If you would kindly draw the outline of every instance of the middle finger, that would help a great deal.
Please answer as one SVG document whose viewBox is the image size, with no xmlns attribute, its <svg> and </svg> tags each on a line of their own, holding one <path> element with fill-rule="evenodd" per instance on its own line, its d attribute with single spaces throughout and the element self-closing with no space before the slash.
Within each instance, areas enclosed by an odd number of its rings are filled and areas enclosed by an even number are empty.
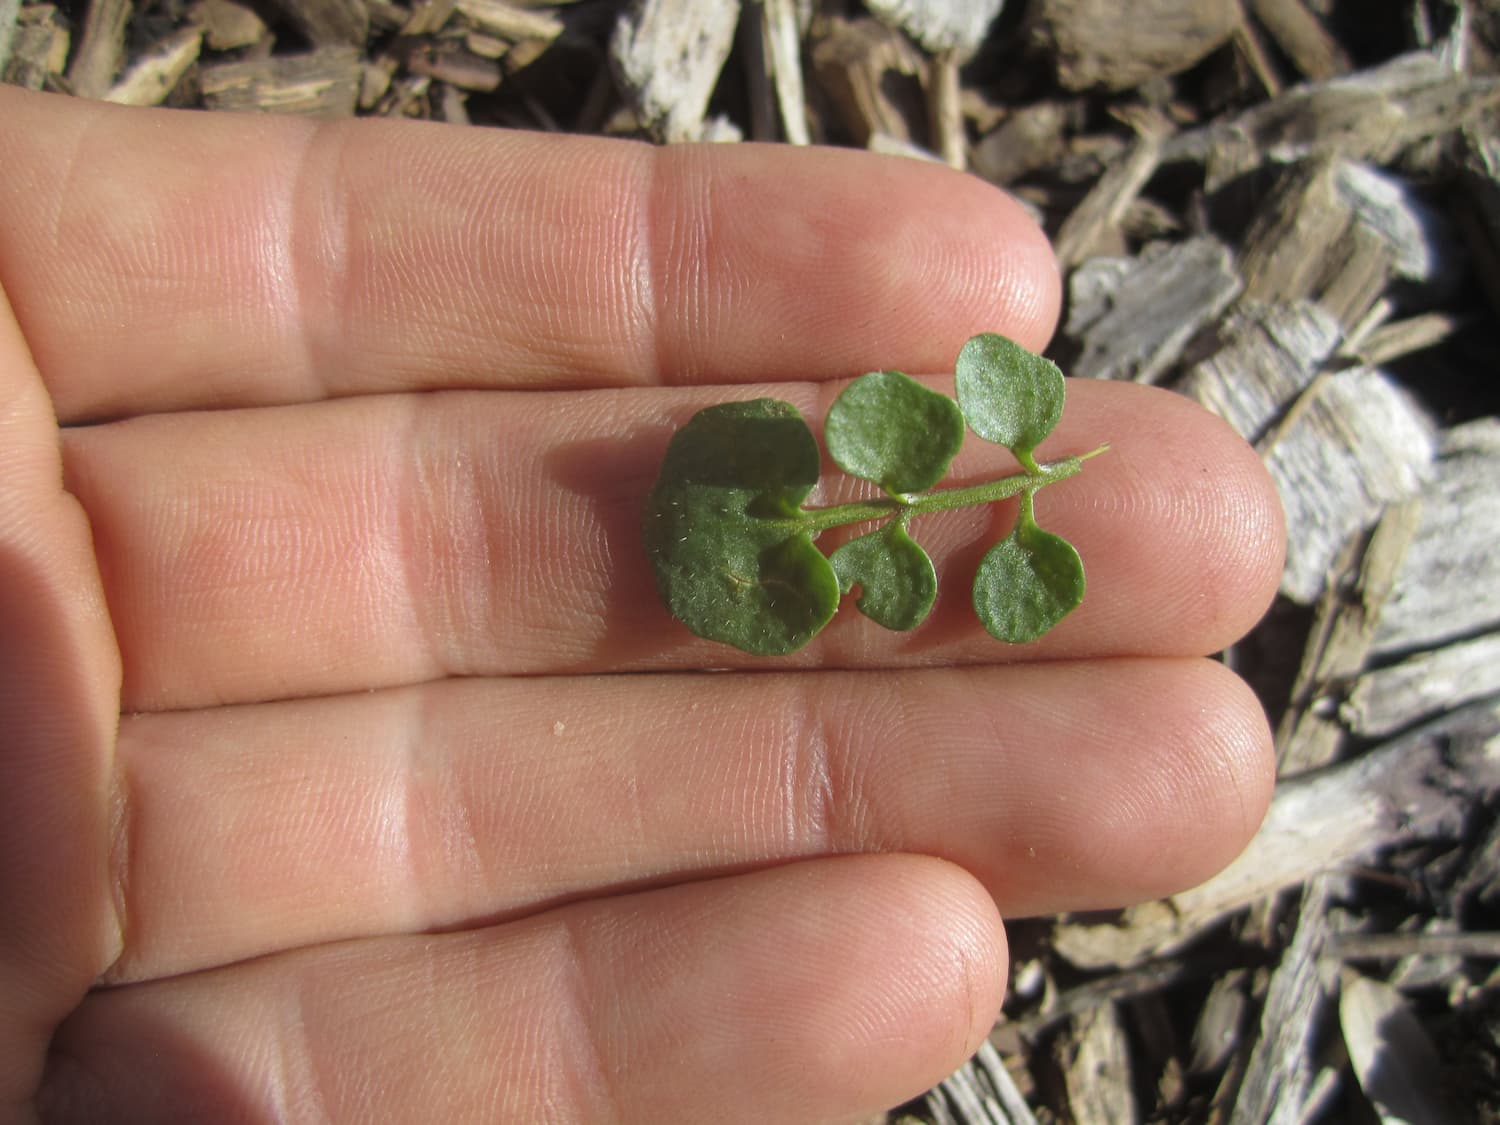
<svg viewBox="0 0 1500 1125">
<path fill-rule="evenodd" d="M 124 710 L 170 710 L 384 687 L 454 675 L 543 674 L 767 664 L 698 639 L 671 620 L 656 597 L 640 540 L 640 510 L 672 428 L 715 398 L 712 388 L 575 393 L 453 393 L 369 398 L 301 406 L 150 417 L 66 432 L 67 483 L 89 512 L 124 664 Z M 964 590 L 984 549 L 1004 533 L 1008 511 L 970 510 L 919 518 L 913 531 L 939 565 L 940 599 L 933 621 L 910 635 L 890 634 L 847 609 L 811 646 L 779 666 L 905 666 L 1108 655 L 1197 655 L 1214 651 L 1242 633 L 1260 615 L 1276 583 L 1281 546 L 1278 503 L 1256 458 L 1222 423 L 1179 396 L 1147 388 L 1079 381 L 1059 431 L 1038 451 L 1043 458 L 1082 452 L 1108 440 L 1112 451 L 1037 499 L 1041 522 L 1079 546 L 1091 586 L 1081 608 L 1038 644 L 1011 649 L 988 638 L 975 621 Z M 956 483 L 1015 471 L 1001 448 L 971 437 L 953 466 Z M 795 384 L 760 390 L 790 398 L 810 419 L 820 418 L 838 386 Z M 851 481 L 832 474 L 823 502 L 851 498 Z M 737 388 L 730 397 L 754 398 L 757 388 Z"/>
</svg>

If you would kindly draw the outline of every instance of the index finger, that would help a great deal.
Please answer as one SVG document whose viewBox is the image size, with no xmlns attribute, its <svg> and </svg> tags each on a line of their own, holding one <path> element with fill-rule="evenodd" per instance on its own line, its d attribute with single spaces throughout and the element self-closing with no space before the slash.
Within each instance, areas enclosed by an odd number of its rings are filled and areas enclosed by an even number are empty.
<svg viewBox="0 0 1500 1125">
<path fill-rule="evenodd" d="M 968 335 L 993 330 L 1040 348 L 1055 324 L 1059 283 L 1048 243 L 1015 202 L 982 181 L 922 162 L 852 152 L 749 145 L 658 148 L 618 141 L 371 120 L 341 124 L 129 109 L 0 88 L 0 275 L 64 422 L 188 408 L 288 403 L 362 393 L 459 387 L 552 388 L 833 378 L 879 367 L 944 370 Z"/>
</svg>

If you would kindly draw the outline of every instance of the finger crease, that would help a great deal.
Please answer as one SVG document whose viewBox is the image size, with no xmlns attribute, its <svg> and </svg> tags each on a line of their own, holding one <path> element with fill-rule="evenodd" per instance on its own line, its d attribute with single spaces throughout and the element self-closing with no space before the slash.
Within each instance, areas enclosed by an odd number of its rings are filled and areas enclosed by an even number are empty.
<svg viewBox="0 0 1500 1125">
<path fill-rule="evenodd" d="M 591 1096 L 587 1120 L 618 1123 L 626 1120 L 613 1073 L 606 1060 L 585 965 L 585 947 L 579 933 L 579 923 L 571 912 L 563 910 L 557 922 L 563 947 L 561 951 L 566 963 L 563 967 L 576 1034 L 557 1046 L 560 1053 L 577 1044 L 582 1045 L 586 1054 L 583 1071 L 590 1077 Z"/>
</svg>

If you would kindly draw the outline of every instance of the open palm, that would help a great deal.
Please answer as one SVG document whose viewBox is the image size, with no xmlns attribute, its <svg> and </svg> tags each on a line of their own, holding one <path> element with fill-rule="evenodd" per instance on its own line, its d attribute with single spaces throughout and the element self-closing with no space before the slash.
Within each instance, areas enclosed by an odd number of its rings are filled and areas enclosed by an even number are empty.
<svg viewBox="0 0 1500 1125">
<path fill-rule="evenodd" d="M 761 662 L 693 638 L 659 606 L 639 542 L 640 507 L 672 429 L 710 401 L 775 393 L 820 419 L 843 377 L 877 367 L 939 372 L 978 330 L 1043 344 L 1057 312 L 1056 278 L 1045 243 L 1013 204 L 981 182 L 907 160 L 750 146 L 656 150 L 634 144 L 383 123 L 332 125 L 125 110 L 0 89 L 0 418 L 0 1107 L 16 1121 L 825 1121 L 872 1111 L 920 1092 L 973 1050 L 999 1010 L 1006 966 L 1001 916 L 1120 904 L 1187 886 L 1227 862 L 1256 826 L 1270 786 L 1266 731 L 1253 697 L 1220 666 L 1202 659 L 1248 629 L 1273 591 L 1281 549 L 1279 509 L 1255 458 L 1220 424 L 1178 397 L 1130 386 L 1079 384 L 1046 453 L 1113 450 L 1038 502 L 1090 569 L 1086 603 L 1040 644 L 1011 650 L 982 633 L 961 591 L 1006 512 L 951 513 L 923 520 L 944 589 L 929 625 L 894 635 L 849 612 L 797 657 Z M 954 479 L 1003 471 L 1004 452 L 969 442 Z"/>
</svg>

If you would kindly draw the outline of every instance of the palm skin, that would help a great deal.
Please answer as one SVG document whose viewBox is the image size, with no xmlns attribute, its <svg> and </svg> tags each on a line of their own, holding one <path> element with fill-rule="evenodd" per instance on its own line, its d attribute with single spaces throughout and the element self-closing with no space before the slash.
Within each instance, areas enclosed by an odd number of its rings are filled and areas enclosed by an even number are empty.
<svg viewBox="0 0 1500 1125">
<path fill-rule="evenodd" d="M 1040 644 L 1012 650 L 990 640 L 951 593 L 917 634 L 894 636 L 848 612 L 795 658 L 760 663 L 690 637 L 657 604 L 638 538 L 639 507 L 672 428 L 712 401 L 772 393 L 820 419 L 843 376 L 882 367 L 941 372 L 974 331 L 999 331 L 1039 348 L 1057 316 L 1057 278 L 1045 242 L 1010 201 L 980 182 L 910 161 L 754 146 L 677 149 L 387 123 L 328 125 L 126 110 L 0 88 L 0 898 L 0 1106 L 9 1121 L 830 1121 L 856 1117 L 918 1093 L 973 1051 L 999 1011 L 1007 962 L 1001 917 L 1127 903 L 1188 886 L 1228 862 L 1256 827 L 1270 789 L 1269 739 L 1254 697 L 1208 655 L 1245 632 L 1272 596 L 1283 543 L 1278 505 L 1255 456 L 1219 423 L 1179 398 L 1134 386 L 1079 384 L 1044 455 L 1111 443 L 1111 454 L 1045 496 L 1047 526 L 1076 543 L 1090 571 L 1086 603 Z M 976 565 L 1000 512 L 933 516 L 922 532 L 946 587 Z M 968 446 L 953 479 L 1003 472 L 1002 454 Z"/>
</svg>

